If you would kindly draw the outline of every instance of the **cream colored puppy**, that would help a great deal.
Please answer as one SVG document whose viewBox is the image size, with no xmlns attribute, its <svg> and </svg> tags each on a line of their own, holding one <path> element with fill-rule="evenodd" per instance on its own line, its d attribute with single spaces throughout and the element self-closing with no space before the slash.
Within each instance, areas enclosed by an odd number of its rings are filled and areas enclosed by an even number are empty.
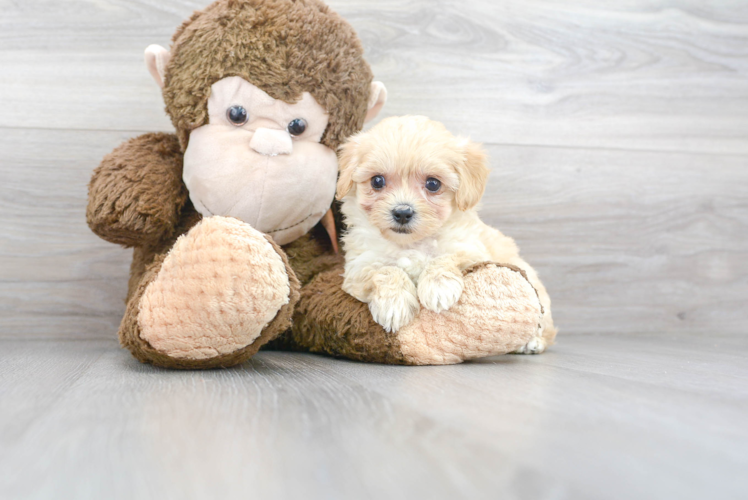
<svg viewBox="0 0 748 500">
<path fill-rule="evenodd" d="M 343 290 L 368 305 L 374 320 L 390 332 L 398 331 L 415 317 L 421 306 L 436 312 L 447 310 L 458 301 L 463 289 L 463 270 L 479 262 L 492 261 L 522 268 L 538 292 L 545 312 L 537 337 L 518 352 L 541 353 L 555 336 L 548 294 L 532 268 L 520 258 L 515 241 L 481 221 L 475 208 L 484 192 L 489 171 L 485 154 L 478 144 L 454 136 L 441 124 L 416 115 L 385 119 L 371 130 L 354 135 L 341 149 L 337 198 L 343 200 L 342 211 L 349 229 L 343 238 L 346 260 Z"/>
</svg>

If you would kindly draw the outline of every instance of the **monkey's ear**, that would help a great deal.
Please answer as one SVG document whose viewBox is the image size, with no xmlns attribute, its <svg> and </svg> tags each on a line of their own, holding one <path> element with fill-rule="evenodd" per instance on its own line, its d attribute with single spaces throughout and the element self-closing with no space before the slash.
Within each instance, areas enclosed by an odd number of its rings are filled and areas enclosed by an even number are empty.
<svg viewBox="0 0 748 500">
<path fill-rule="evenodd" d="M 464 144 L 464 160 L 457 167 L 457 171 L 459 179 L 459 186 L 455 195 L 455 199 L 458 209 L 464 211 L 472 208 L 476 206 L 482 197 L 486 186 L 489 170 L 487 163 L 487 156 L 480 145 L 465 139 Z"/>
<path fill-rule="evenodd" d="M 336 196 L 337 200 L 342 200 L 351 190 L 354 184 L 353 179 L 353 175 L 358 165 L 358 151 L 359 145 L 355 136 L 349 139 L 345 144 L 340 147 L 339 162 L 339 168 L 340 172 L 337 185 Z"/>
<path fill-rule="evenodd" d="M 161 46 L 153 44 L 148 46 L 145 50 L 145 59 L 146 65 L 150 73 L 154 80 L 160 88 L 164 88 L 165 74 L 166 68 L 171 56 L 168 50 Z"/>
<path fill-rule="evenodd" d="M 364 123 L 366 123 L 374 119 L 379 113 L 385 104 L 387 99 L 387 91 L 383 83 L 375 80 L 371 85 L 370 94 L 368 104 L 368 109 Z"/>
</svg>

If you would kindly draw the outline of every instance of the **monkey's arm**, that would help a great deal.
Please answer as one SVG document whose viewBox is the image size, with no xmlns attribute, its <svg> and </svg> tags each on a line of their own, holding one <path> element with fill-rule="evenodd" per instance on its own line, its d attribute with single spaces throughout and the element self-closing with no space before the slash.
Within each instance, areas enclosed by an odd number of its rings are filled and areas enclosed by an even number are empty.
<svg viewBox="0 0 748 500">
<path fill-rule="evenodd" d="M 182 180 L 183 157 L 176 134 L 148 133 L 125 142 L 104 158 L 90 180 L 87 213 L 87 222 L 92 231 L 107 241 L 131 247 L 140 246 L 172 235 L 179 220 L 180 212 L 189 196 Z"/>
</svg>

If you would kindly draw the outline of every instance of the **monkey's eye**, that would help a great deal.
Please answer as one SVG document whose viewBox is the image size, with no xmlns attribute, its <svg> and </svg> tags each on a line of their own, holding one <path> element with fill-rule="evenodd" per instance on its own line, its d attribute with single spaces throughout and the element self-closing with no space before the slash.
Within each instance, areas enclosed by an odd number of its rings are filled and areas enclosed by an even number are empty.
<svg viewBox="0 0 748 500">
<path fill-rule="evenodd" d="M 288 124 L 287 129 L 290 134 L 294 136 L 298 136 L 304 133 L 307 127 L 307 123 L 304 119 L 298 118 L 293 120 Z"/>
<path fill-rule="evenodd" d="M 233 125 L 240 126 L 246 123 L 248 119 L 248 114 L 245 108 L 239 105 L 235 105 L 230 107 L 227 111 L 227 118 Z"/>
<path fill-rule="evenodd" d="M 431 177 L 429 177 L 426 181 L 425 186 L 428 191 L 432 193 L 434 193 L 438 192 L 441 187 L 441 183 L 438 179 Z"/>
<path fill-rule="evenodd" d="M 371 185 L 373 189 L 378 190 L 382 189 L 386 184 L 385 179 L 382 175 L 377 175 L 371 178 Z"/>
</svg>

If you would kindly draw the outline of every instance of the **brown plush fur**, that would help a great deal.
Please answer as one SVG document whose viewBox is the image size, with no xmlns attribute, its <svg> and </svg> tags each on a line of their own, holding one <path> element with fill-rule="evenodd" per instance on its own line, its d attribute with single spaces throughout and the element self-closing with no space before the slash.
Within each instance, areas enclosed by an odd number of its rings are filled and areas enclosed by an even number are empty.
<svg viewBox="0 0 748 500">
<path fill-rule="evenodd" d="M 363 127 L 373 74 L 363 58 L 363 47 L 351 26 L 319 0 L 226 0 L 213 3 L 201 12 L 197 12 L 178 29 L 173 38 L 170 61 L 166 68 L 164 95 L 166 110 L 179 134 L 183 149 L 187 146 L 189 132 L 207 122 L 207 102 L 212 84 L 225 77 L 238 76 L 257 86 L 274 98 L 290 103 L 296 102 L 306 90 L 330 113 L 330 122 L 321 142 L 334 150 L 349 136 Z"/>
<path fill-rule="evenodd" d="M 319 274 L 311 283 L 302 289 L 300 301 L 296 308 L 293 320 L 293 330 L 270 347 L 283 349 L 307 351 L 362 361 L 392 364 L 406 364 L 395 334 L 386 332 L 381 326 L 374 322 L 368 310 L 368 306 L 344 292 L 341 287 L 343 268 L 342 263 L 337 267 Z"/>
<path fill-rule="evenodd" d="M 131 247 L 139 246 L 172 236 L 181 218 L 181 211 L 188 199 L 188 193 L 182 179 L 182 154 L 175 134 L 148 133 L 127 141 L 105 157 L 99 167 L 95 170 L 89 185 L 89 198 L 86 216 L 89 227 L 98 235 L 107 241 Z"/>
<path fill-rule="evenodd" d="M 319 273 L 343 263 L 342 255 L 332 253 L 329 238 L 321 225 L 317 225 L 311 232 L 295 241 L 282 247 L 286 253 L 301 284 L 306 285 Z"/>
</svg>

